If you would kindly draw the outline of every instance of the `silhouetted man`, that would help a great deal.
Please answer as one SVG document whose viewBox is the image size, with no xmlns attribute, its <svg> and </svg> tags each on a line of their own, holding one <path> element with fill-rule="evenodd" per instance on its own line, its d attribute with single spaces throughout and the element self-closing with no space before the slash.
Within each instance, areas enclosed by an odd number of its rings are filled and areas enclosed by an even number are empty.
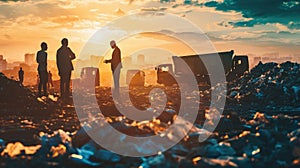
<svg viewBox="0 0 300 168">
<path fill-rule="evenodd" d="M 48 84 L 47 82 L 48 86 L 48 89 L 52 88 L 53 86 L 52 74 L 50 70 L 48 73 Z"/>
<path fill-rule="evenodd" d="M 21 66 L 19 72 L 18 70 L 19 81 L 21 85 L 23 85 L 24 77 L 24 71 L 23 71 Z"/>
<path fill-rule="evenodd" d="M 61 96 L 69 96 L 70 92 L 70 85 L 71 73 L 74 69 L 73 67 L 72 60 L 76 58 L 74 53 L 72 51 L 68 46 L 68 39 L 64 38 L 61 42 L 62 46 L 57 50 L 56 60 L 60 78 L 60 88 Z"/>
<path fill-rule="evenodd" d="M 47 68 L 47 54 L 46 50 L 48 49 L 47 44 L 44 42 L 42 42 L 41 45 L 41 50 L 37 52 L 37 55 L 36 60 L 38 64 L 38 71 L 39 77 L 38 92 L 41 97 L 41 91 L 43 87 L 43 95 L 47 95 L 47 81 L 48 77 Z"/>
<path fill-rule="evenodd" d="M 110 43 L 111 48 L 115 50 L 113 51 L 112 55 L 112 59 L 103 61 L 106 63 L 111 63 L 111 69 L 113 74 L 114 86 L 114 93 L 115 95 L 119 95 L 119 84 L 120 72 L 122 67 L 121 58 L 121 52 L 116 43 L 113 39 Z"/>
</svg>

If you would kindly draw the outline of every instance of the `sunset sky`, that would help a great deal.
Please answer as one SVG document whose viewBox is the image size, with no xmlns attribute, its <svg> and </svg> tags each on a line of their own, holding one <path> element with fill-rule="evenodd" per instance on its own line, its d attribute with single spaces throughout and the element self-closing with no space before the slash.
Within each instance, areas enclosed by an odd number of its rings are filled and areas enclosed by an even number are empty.
<svg viewBox="0 0 300 168">
<path fill-rule="evenodd" d="M 22 61 L 25 53 L 36 53 L 40 48 L 40 44 L 43 40 L 48 43 L 49 59 L 55 59 L 56 50 L 60 47 L 60 40 L 65 37 L 69 39 L 70 46 L 76 54 L 84 57 L 88 55 L 103 55 L 104 51 L 109 51 L 109 39 L 116 38 L 124 39 L 119 43 L 125 55 L 131 55 L 143 48 L 152 47 L 162 47 L 170 53 L 177 53 L 181 55 L 180 51 L 185 50 L 183 45 L 176 47 L 176 40 L 166 36 L 175 34 L 186 39 L 205 36 L 211 41 L 217 51 L 235 50 L 236 54 L 253 54 L 259 56 L 269 53 L 277 53 L 281 56 L 290 56 L 300 54 L 300 2 L 292 0 L 281 1 L 267 0 L 220 0 L 214 1 L 198 0 L 163 0 L 157 1 L 141 0 L 30 0 L 0 0 L 0 54 L 10 61 Z M 169 20 L 166 14 L 170 14 L 184 20 L 175 24 L 171 20 L 169 26 L 154 26 L 153 22 L 144 22 L 143 26 L 139 27 L 141 34 L 129 37 L 130 33 L 136 31 L 133 23 L 128 23 L 121 18 L 137 13 L 140 17 L 135 20 L 142 20 L 146 17 L 152 17 L 155 23 L 167 24 Z M 201 29 L 202 33 L 197 32 L 191 28 L 185 27 L 185 21 L 188 21 Z M 108 37 L 97 37 L 97 31 L 107 29 Z M 87 47 L 91 43 L 89 52 L 82 53 L 83 49 Z M 147 31 L 151 30 L 158 33 L 142 33 L 143 30 Z M 103 50 L 97 48 L 97 44 L 102 45 Z M 112 32 L 116 33 L 115 37 Z"/>
</svg>

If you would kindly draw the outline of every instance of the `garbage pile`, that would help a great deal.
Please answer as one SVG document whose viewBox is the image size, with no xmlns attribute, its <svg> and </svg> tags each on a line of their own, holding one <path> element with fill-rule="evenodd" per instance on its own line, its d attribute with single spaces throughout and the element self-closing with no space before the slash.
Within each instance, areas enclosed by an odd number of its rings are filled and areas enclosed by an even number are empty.
<svg viewBox="0 0 300 168">
<path fill-rule="evenodd" d="M 41 143 L 33 146 L 26 146 L 19 142 L 7 143 L 0 139 L 0 151 L 1 155 L 0 160 L 1 166 L 12 167 L 20 166 L 25 167 L 125 167 L 138 167 L 142 168 L 159 167 L 205 167 L 209 168 L 230 167 L 252 168 L 257 167 L 264 167 L 268 166 L 276 168 L 283 167 L 300 167 L 300 139 L 299 118 L 285 115 L 278 115 L 270 116 L 258 112 L 249 118 L 241 118 L 241 124 L 242 130 L 236 131 L 215 132 L 204 142 L 199 142 L 199 137 L 209 132 L 198 126 L 194 126 L 181 141 L 170 149 L 166 151 L 159 152 L 157 155 L 145 157 L 128 157 L 119 155 L 103 148 L 96 143 L 84 133 L 83 129 L 76 132 L 71 133 L 60 130 L 56 131 L 52 134 L 40 132 L 37 137 Z M 106 118 L 112 125 L 116 126 L 124 132 L 134 132 L 137 137 L 142 132 L 146 134 L 152 133 L 156 134 L 163 130 L 165 130 L 169 123 L 162 123 L 157 120 L 145 122 L 133 122 L 124 118 Z M 109 139 L 109 130 L 102 128 L 90 131 L 106 136 L 111 143 L 115 143 L 116 139 Z M 146 146 L 134 146 L 147 153 Z M 176 134 L 169 136 L 171 142 L 176 137 Z M 172 132 L 179 132 L 183 130 L 181 127 Z M 222 116 L 229 120 L 229 116 Z M 148 144 L 152 143 L 148 141 L 144 142 Z M 159 146 L 160 144 L 151 144 Z"/>
<path fill-rule="evenodd" d="M 2 73 L 0 73 L 0 96 L 1 112 L 9 114 L 16 114 L 20 113 L 29 112 L 26 114 L 32 114 L 35 112 L 40 111 L 38 112 L 45 111 L 51 111 L 51 106 L 55 105 L 52 100 L 47 98 L 47 97 L 40 98 L 35 95 L 31 90 L 23 86 L 17 81 L 8 78 Z"/>
<path fill-rule="evenodd" d="M 300 64 L 294 63 L 288 61 L 284 63 L 280 64 L 274 63 L 260 63 L 256 66 L 249 72 L 245 74 L 240 78 L 233 82 L 229 83 L 229 101 L 233 100 L 244 105 L 249 104 L 253 107 L 257 105 L 262 106 L 260 107 L 266 106 L 270 108 L 274 108 L 286 106 L 299 106 L 300 86 Z"/>
</svg>

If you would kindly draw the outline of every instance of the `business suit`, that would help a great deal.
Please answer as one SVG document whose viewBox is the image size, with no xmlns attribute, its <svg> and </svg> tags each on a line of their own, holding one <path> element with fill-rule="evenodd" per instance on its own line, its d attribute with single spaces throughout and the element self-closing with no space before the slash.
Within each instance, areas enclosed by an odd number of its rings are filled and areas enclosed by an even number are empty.
<svg viewBox="0 0 300 168">
<path fill-rule="evenodd" d="M 121 50 L 115 45 L 111 47 L 114 47 L 114 50 L 112 54 L 112 59 L 106 61 L 106 63 L 111 63 L 111 69 L 113 74 L 114 86 L 114 93 L 118 95 L 119 93 L 119 89 L 120 85 L 119 84 L 120 74 L 122 66 L 121 57 Z"/>
</svg>

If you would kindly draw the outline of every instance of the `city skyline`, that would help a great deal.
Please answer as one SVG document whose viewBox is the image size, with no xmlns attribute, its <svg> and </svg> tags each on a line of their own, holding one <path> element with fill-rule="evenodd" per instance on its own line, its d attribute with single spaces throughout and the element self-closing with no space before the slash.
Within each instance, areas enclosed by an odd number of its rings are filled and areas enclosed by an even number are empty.
<svg viewBox="0 0 300 168">
<path fill-rule="evenodd" d="M 271 53 L 277 53 L 281 56 L 298 56 L 300 52 L 300 23 L 298 18 L 300 5 L 298 1 L 288 1 L 272 3 L 266 0 L 255 2 L 242 2 L 234 0 L 203 1 L 183 0 L 170 1 L 166 0 L 157 1 L 121 0 L 123 1 L 89 0 L 83 2 L 78 0 L 62 0 L 58 1 L 42 0 L 13 0 L 15 1 L 0 0 L 0 24 L 2 31 L 0 34 L 0 53 L 10 62 L 22 60 L 24 53 L 36 53 L 40 48 L 40 42 L 46 41 L 49 47 L 48 52 L 49 56 L 49 60 L 54 60 L 56 51 L 60 46 L 60 40 L 65 37 L 70 39 L 70 46 L 77 55 L 81 55 L 81 51 L 98 30 L 115 20 L 134 13 L 138 13 L 144 17 L 150 14 L 154 17 L 158 17 L 164 13 L 168 13 L 189 21 L 201 29 L 206 37 L 211 41 L 217 51 L 222 51 L 235 50 L 237 54 L 261 56 Z M 125 44 L 120 44 L 124 51 L 124 55 L 131 55 L 136 50 L 131 50 L 130 47 L 140 45 L 141 40 L 148 41 L 154 39 L 157 46 L 165 45 L 165 49 L 170 49 L 169 45 L 174 45 L 174 41 L 158 35 L 147 35 L 143 34 L 135 38 L 127 40 Z M 165 33 L 164 30 L 180 36 L 187 36 L 192 35 L 193 31 L 187 32 L 180 31 L 180 29 L 186 30 L 183 25 L 178 24 L 176 29 L 171 26 L 168 30 L 157 28 L 155 32 Z M 123 30 L 117 30 L 117 33 L 124 33 L 124 35 L 130 31 L 131 25 L 125 24 Z M 102 53 L 96 50 L 86 55 L 101 55 Z M 151 27 L 151 23 L 147 23 L 143 26 L 147 28 Z M 110 52 L 108 41 L 105 45 Z M 266 5 L 269 10 L 265 9 Z"/>
</svg>

